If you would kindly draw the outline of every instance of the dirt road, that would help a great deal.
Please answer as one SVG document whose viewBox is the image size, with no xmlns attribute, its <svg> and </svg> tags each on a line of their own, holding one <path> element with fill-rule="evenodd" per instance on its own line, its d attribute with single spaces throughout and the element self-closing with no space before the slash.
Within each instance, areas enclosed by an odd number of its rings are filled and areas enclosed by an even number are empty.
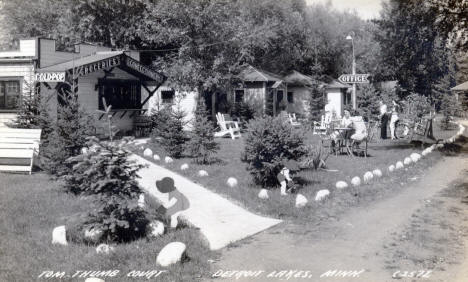
<svg viewBox="0 0 468 282">
<path fill-rule="evenodd" d="M 307 226 L 291 223 L 284 223 L 244 241 L 240 245 L 223 250 L 221 260 L 214 265 L 214 276 L 224 276 L 226 281 L 393 281 L 398 278 L 402 281 L 452 281 L 465 278 L 461 272 L 466 264 L 462 265 L 456 262 L 463 261 L 464 251 L 459 240 L 466 240 L 464 232 L 468 233 L 468 223 L 467 205 L 460 202 L 459 194 L 450 198 L 439 193 L 454 185 L 453 180 L 458 179 L 459 183 L 468 183 L 468 154 L 462 154 L 455 157 L 446 157 L 426 172 L 419 181 L 410 183 L 406 189 L 392 196 L 364 207 L 355 208 L 339 219 L 316 226 Z M 410 274 L 424 276 L 419 278 L 404 278 Z M 432 265 L 423 258 L 427 257 L 437 261 Z M 225 271 L 250 271 L 249 273 L 229 272 Z M 337 271 L 353 271 L 345 274 Z M 436 219 L 432 216 L 437 212 Z M 442 267 L 437 268 L 434 264 Z"/>
</svg>

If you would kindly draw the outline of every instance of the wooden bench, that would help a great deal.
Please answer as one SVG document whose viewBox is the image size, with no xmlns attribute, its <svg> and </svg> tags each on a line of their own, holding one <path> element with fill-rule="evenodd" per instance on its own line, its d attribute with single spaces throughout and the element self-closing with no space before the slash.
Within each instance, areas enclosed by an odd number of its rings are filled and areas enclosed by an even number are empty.
<svg viewBox="0 0 468 282">
<path fill-rule="evenodd" d="M 34 155 L 37 155 L 39 151 L 39 146 L 41 133 L 41 129 L 28 129 L 6 128 L 0 128 L 0 171 L 29 172 L 31 175 L 32 170 Z"/>
</svg>

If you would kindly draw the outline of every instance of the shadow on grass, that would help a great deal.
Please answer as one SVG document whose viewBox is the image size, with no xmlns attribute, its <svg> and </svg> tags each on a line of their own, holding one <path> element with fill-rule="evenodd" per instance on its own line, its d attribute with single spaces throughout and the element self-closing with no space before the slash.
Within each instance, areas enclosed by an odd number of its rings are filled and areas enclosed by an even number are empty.
<svg viewBox="0 0 468 282">
<path fill-rule="evenodd" d="M 459 136 L 456 140 L 455 143 L 445 143 L 443 147 L 439 149 L 440 152 L 446 156 L 455 156 L 461 154 L 468 154 L 468 138 L 462 135 L 463 136 Z"/>
</svg>

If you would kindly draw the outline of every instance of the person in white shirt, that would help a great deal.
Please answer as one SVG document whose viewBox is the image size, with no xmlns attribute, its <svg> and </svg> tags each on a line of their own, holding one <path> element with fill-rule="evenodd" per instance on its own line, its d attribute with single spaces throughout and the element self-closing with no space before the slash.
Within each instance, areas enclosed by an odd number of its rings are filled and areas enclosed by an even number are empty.
<svg viewBox="0 0 468 282">
<path fill-rule="evenodd" d="M 380 115 L 379 115 L 381 122 L 381 139 L 387 139 L 387 127 L 388 119 L 387 110 L 387 106 L 382 102 L 384 101 L 379 101 L 380 109 Z"/>
<path fill-rule="evenodd" d="M 344 127 L 350 127 L 351 123 L 352 123 L 351 116 L 349 111 L 345 110 L 344 113 L 344 115 L 341 121 L 341 126 Z"/>
<path fill-rule="evenodd" d="M 390 125 L 389 124 L 391 134 L 391 138 L 392 140 L 397 139 L 396 135 L 395 134 L 395 125 L 399 118 L 398 115 L 398 105 L 395 101 L 391 101 L 393 102 L 393 106 L 391 114 Z"/>
</svg>

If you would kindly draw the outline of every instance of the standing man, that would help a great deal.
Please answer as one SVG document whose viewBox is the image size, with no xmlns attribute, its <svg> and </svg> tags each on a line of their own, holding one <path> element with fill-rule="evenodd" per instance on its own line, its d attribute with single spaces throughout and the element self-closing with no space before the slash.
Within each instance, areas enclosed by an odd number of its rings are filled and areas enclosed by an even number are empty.
<svg viewBox="0 0 468 282">
<path fill-rule="evenodd" d="M 387 127 L 388 119 L 387 110 L 387 106 L 383 103 L 382 99 L 380 102 L 379 100 L 380 110 L 380 117 L 379 115 L 381 122 L 381 139 L 387 139 Z"/>
</svg>

